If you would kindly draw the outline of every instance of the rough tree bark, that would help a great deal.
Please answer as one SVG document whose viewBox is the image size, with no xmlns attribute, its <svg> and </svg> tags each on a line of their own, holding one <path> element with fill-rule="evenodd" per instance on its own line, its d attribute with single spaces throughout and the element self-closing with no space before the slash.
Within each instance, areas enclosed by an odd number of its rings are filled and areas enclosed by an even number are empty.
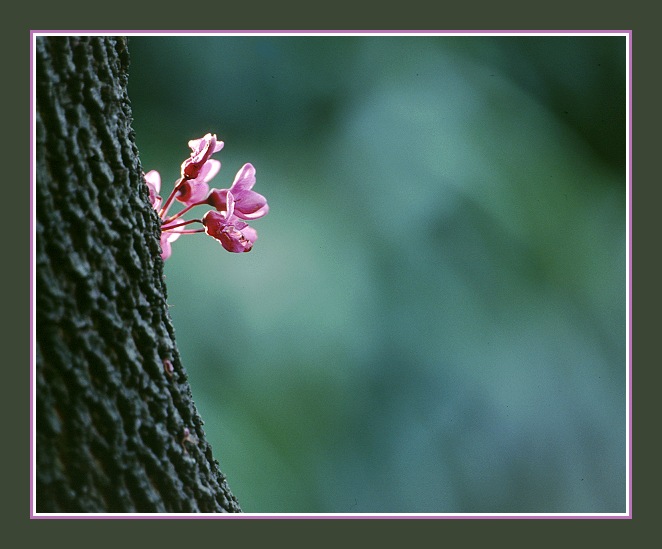
<svg viewBox="0 0 662 549">
<path fill-rule="evenodd" d="M 126 39 L 119 37 L 55 37 L 37 37 L 35 49 L 36 73 L 35 135 L 36 139 L 35 249 L 36 307 L 35 393 L 36 399 L 36 510 L 40 513 L 150 513 L 241 512 L 212 454 L 179 357 L 168 309 L 158 239 L 158 220 L 149 203 L 131 127 L 131 111 L 126 89 L 129 58 Z"/>
</svg>

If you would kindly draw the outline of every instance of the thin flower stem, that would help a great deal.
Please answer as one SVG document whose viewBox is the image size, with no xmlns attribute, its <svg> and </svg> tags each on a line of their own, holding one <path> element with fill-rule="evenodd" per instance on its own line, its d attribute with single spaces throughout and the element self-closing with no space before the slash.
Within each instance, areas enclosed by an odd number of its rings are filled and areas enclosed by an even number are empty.
<svg viewBox="0 0 662 549">
<path fill-rule="evenodd" d="M 184 180 L 184 178 L 181 178 L 176 181 L 173 189 L 165 203 L 159 212 L 159 217 L 164 218 L 172 203 L 178 191 L 181 184 Z"/>
<path fill-rule="evenodd" d="M 178 234 L 192 234 L 205 232 L 205 229 L 192 229 L 188 230 L 174 231 Z"/>
<path fill-rule="evenodd" d="M 179 218 L 194 207 L 196 206 L 205 204 L 205 201 L 201 201 L 196 203 L 188 205 L 187 207 L 175 214 L 171 216 L 165 220 L 165 223 L 169 223 Z"/>
<path fill-rule="evenodd" d="M 169 221 L 161 226 L 162 231 L 171 231 L 174 229 L 193 223 L 202 223 L 202 220 L 198 219 L 194 219 L 185 221 L 172 225 L 169 224 Z"/>
</svg>

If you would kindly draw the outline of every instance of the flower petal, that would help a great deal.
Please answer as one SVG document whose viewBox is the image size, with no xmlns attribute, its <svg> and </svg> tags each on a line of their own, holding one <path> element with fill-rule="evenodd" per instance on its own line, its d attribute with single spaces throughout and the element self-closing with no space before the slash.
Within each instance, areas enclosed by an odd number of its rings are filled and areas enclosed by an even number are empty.
<svg viewBox="0 0 662 549">
<path fill-rule="evenodd" d="M 205 200 L 209 192 L 209 187 L 207 183 L 193 179 L 191 180 L 183 180 L 180 185 L 176 197 L 177 200 L 188 206 L 202 202 Z"/>
<path fill-rule="evenodd" d="M 152 170 L 144 174 L 144 179 L 149 191 L 149 199 L 151 204 L 153 208 L 158 210 L 162 202 L 162 198 L 159 194 L 160 189 L 161 185 L 161 178 L 159 172 L 155 170 Z"/>
<path fill-rule="evenodd" d="M 208 182 L 216 176 L 220 170 L 221 166 L 221 162 L 217 160 L 213 159 L 208 159 L 205 163 L 200 169 L 196 178 L 197 181 L 205 183 Z"/>
<path fill-rule="evenodd" d="M 202 167 L 208 161 L 212 154 L 221 150 L 223 146 L 223 142 L 218 142 L 215 134 L 208 133 L 202 138 L 189 141 L 189 146 L 192 151 L 190 157 L 183 162 L 181 166 L 181 171 L 182 177 L 189 179 L 193 179 L 197 178 Z"/>
<path fill-rule="evenodd" d="M 228 191 L 226 195 L 226 207 L 225 218 L 228 219 L 232 217 L 234 212 L 235 202 L 233 194 L 229 191 Z"/>
<path fill-rule="evenodd" d="M 227 193 L 230 191 L 227 189 L 216 189 L 212 189 L 207 198 L 207 204 L 211 205 L 218 211 L 225 211 L 227 208 Z"/>
<path fill-rule="evenodd" d="M 254 191 L 245 191 L 235 195 L 235 215 L 243 219 L 256 219 L 262 217 L 268 213 L 269 209 L 266 198 L 260 194 Z"/>
<path fill-rule="evenodd" d="M 161 180 L 160 173 L 156 170 L 151 170 L 144 174 L 144 178 L 147 185 L 154 189 L 157 194 L 160 192 L 161 184 Z"/>
<path fill-rule="evenodd" d="M 172 252 L 171 243 L 178 239 L 182 235 L 177 232 L 163 231 L 160 238 L 161 250 L 162 248 L 161 256 L 164 261 L 169 258 Z"/>
<path fill-rule="evenodd" d="M 252 189 L 256 181 L 255 174 L 255 169 L 251 163 L 247 163 L 238 171 L 230 190 L 233 192 L 237 192 Z"/>
<path fill-rule="evenodd" d="M 250 251 L 257 237 L 257 232 L 235 216 L 226 216 L 225 214 L 210 210 L 203 217 L 202 221 L 205 228 L 205 232 L 219 241 L 226 250 L 235 253 L 241 253 Z M 229 203 L 232 203 L 232 195 L 228 193 Z"/>
</svg>

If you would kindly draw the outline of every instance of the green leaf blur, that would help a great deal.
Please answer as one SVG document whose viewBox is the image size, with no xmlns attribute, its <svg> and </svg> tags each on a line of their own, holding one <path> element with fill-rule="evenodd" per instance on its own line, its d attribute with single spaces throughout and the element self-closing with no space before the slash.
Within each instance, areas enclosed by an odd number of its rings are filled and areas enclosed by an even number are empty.
<svg viewBox="0 0 662 549">
<path fill-rule="evenodd" d="M 625 37 L 333 37 L 325 36 L 130 37 L 131 66 L 129 88 L 142 167 L 161 171 L 166 196 L 189 152 L 187 141 L 212 131 L 225 143 L 215 187 L 229 187 L 240 165 L 250 161 L 257 169 L 256 190 L 269 199 L 270 215 L 251 223 L 260 236 L 250 254 L 230 254 L 206 234 L 181 237 L 165 267 L 175 334 L 208 438 L 236 496 L 246 513 L 625 513 L 626 479 L 626 320 Z"/>
</svg>

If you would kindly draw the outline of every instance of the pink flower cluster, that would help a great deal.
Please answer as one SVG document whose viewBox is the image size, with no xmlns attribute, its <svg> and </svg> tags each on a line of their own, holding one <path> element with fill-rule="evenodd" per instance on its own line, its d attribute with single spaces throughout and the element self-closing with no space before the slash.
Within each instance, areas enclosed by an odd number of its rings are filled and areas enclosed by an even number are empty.
<svg viewBox="0 0 662 549">
<path fill-rule="evenodd" d="M 183 234 L 204 232 L 218 240 L 225 249 L 231 252 L 240 253 L 250 251 L 257 238 L 257 232 L 245 222 L 262 217 L 268 213 L 269 208 L 265 197 L 252 190 L 255 183 L 255 168 L 248 162 L 239 171 L 229 189 L 210 189 L 208 183 L 219 173 L 221 162 L 210 157 L 223 148 L 224 142 L 218 141 L 215 134 L 208 133 L 202 138 L 189 141 L 189 146 L 192 151 L 189 157 L 181 164 L 181 178 L 176 181 L 172 192 L 164 202 L 160 195 L 161 179 L 159 172 L 154 169 L 144 174 L 144 178 L 149 190 L 150 201 L 161 219 L 161 255 L 164 260 L 171 256 L 172 243 Z M 201 219 L 182 220 L 182 216 L 194 207 L 201 205 L 211 206 L 215 209 L 207 211 Z M 168 216 L 168 212 L 174 201 L 180 202 L 185 207 L 176 214 Z M 205 228 L 191 229 L 185 227 L 193 223 L 200 223 Z"/>
</svg>

